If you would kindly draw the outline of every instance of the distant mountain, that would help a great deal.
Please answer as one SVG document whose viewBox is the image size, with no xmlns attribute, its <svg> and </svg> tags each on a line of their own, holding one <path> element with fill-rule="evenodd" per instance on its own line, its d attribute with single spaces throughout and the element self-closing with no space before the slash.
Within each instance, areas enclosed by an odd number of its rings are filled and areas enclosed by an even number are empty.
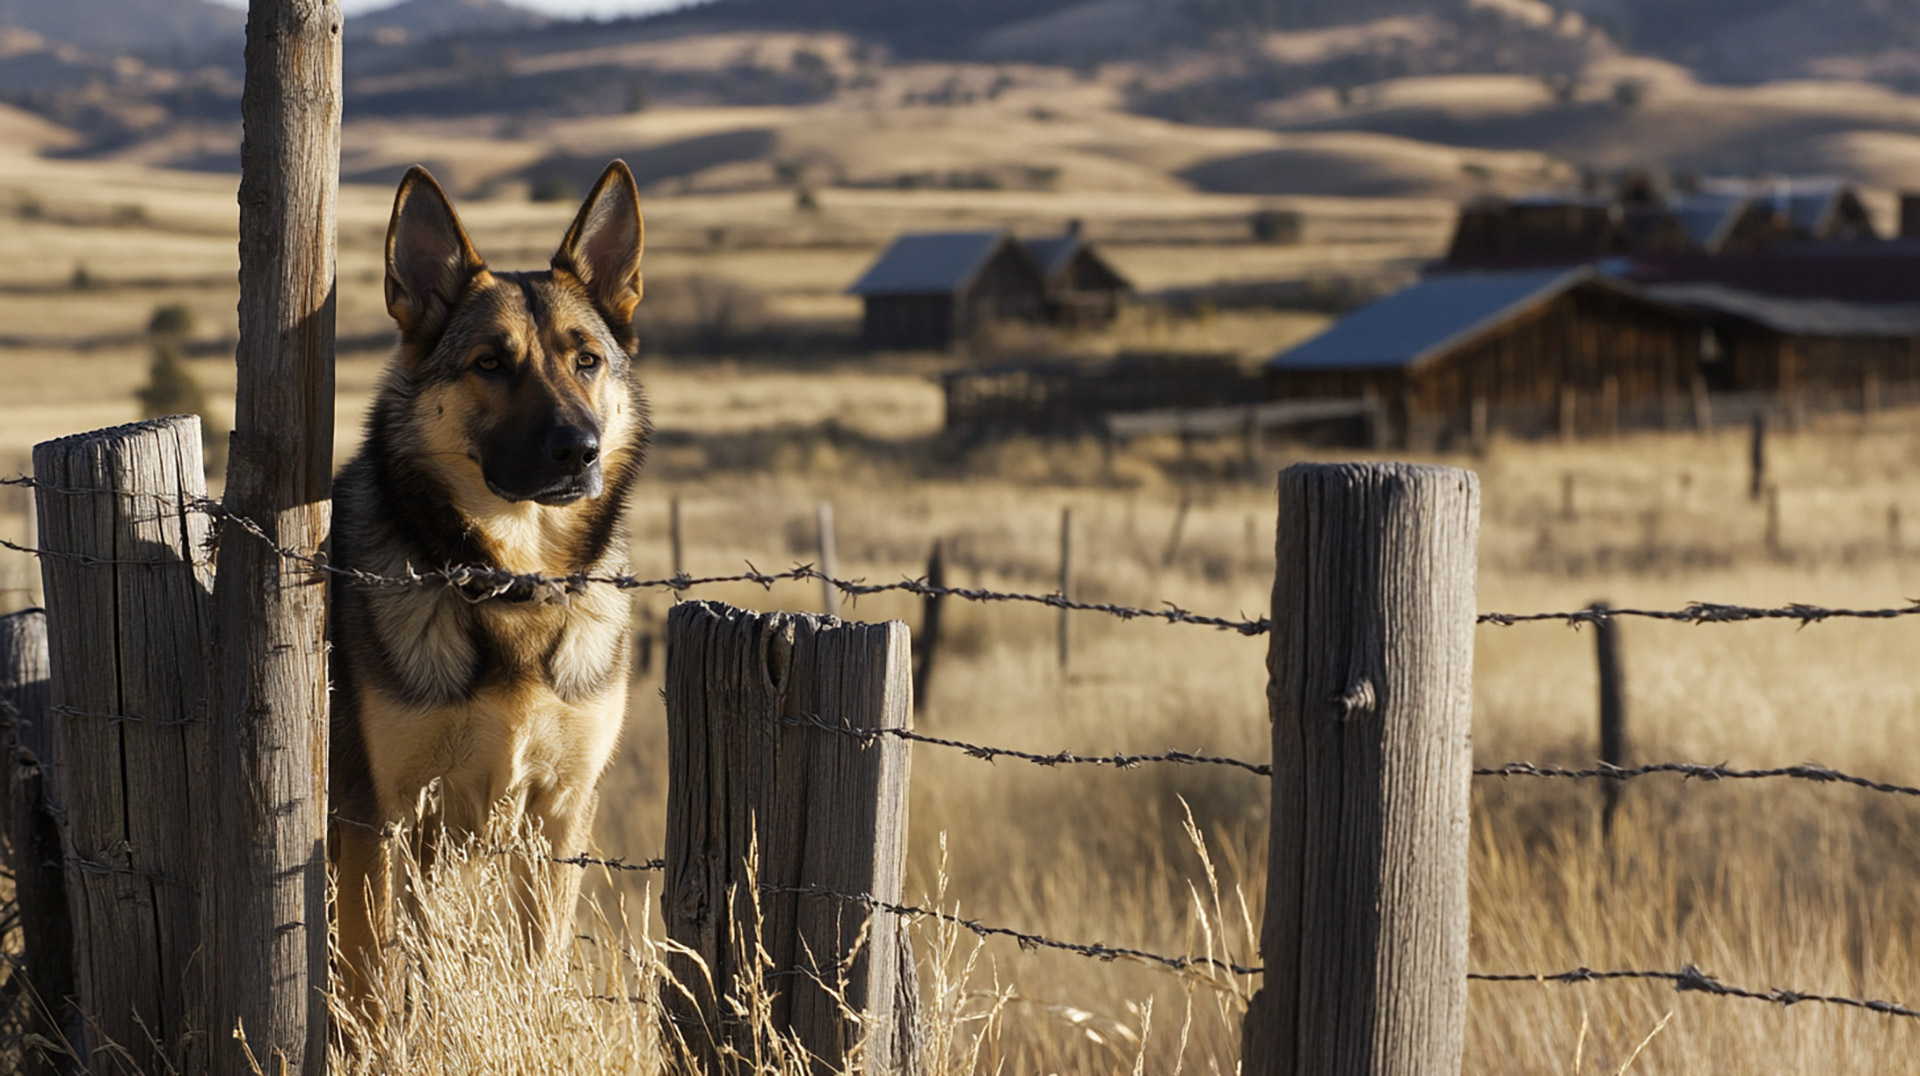
<svg viewBox="0 0 1920 1076">
<path fill-rule="evenodd" d="M 347 31 L 350 37 L 373 35 L 391 43 L 414 42 L 463 33 L 486 33 L 506 30 L 537 29 L 548 24 L 549 20 L 538 13 L 498 0 L 407 0 L 396 5 L 348 18 Z"/>
<path fill-rule="evenodd" d="M 194 50 L 242 39 L 246 13 L 202 0 L 0 0 L 0 29 L 25 29 L 52 41 L 103 53 L 149 53 Z"/>
</svg>

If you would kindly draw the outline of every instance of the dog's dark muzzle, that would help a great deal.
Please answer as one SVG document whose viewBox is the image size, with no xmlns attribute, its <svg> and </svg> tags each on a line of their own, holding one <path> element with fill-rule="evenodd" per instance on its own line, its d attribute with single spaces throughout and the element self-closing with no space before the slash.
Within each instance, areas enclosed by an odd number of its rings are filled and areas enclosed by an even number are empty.
<svg viewBox="0 0 1920 1076">
<path fill-rule="evenodd" d="M 490 490 L 507 501 L 530 501 L 549 506 L 565 505 L 581 499 L 597 497 L 604 487 L 597 430 L 568 425 L 551 428 L 544 436 L 522 444 L 499 460 L 482 459 L 482 470 Z"/>
</svg>

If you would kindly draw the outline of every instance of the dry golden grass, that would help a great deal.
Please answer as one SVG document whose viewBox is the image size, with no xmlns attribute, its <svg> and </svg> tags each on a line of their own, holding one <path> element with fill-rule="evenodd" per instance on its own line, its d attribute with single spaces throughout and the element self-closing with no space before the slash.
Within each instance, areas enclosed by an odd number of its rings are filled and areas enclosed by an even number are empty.
<svg viewBox="0 0 1920 1076">
<path fill-rule="evenodd" d="M 661 441 L 634 508 L 636 572 L 667 574 L 666 500 L 682 500 L 688 569 L 697 574 L 812 559 L 814 504 L 835 503 L 842 573 L 882 580 L 921 572 L 932 540 L 946 540 L 952 581 L 1043 593 L 1053 587 L 1059 509 L 1074 507 L 1078 592 L 1089 598 L 1259 615 L 1272 585 L 1272 470 L 1304 450 L 1264 459 L 1262 478 L 1233 477 L 1236 445 L 1181 459 L 1176 445 L 1143 445 L 1108 462 L 1095 444 L 1006 441 L 951 458 L 934 445 L 941 399 L 925 362 L 893 358 L 867 366 L 647 360 Z M 1473 966 L 1492 971 L 1696 964 L 1730 982 L 1920 1001 L 1920 883 L 1912 809 L 1852 788 L 1694 785 L 1651 778 L 1631 788 L 1611 842 L 1594 834 L 1594 790 L 1569 783 L 1480 782 L 1475 797 Z M 1480 604 L 1486 609 L 1576 608 L 1594 599 L 1671 606 L 1694 599 L 1887 606 L 1920 592 L 1920 428 L 1901 414 L 1776 437 L 1771 456 L 1783 512 L 1782 549 L 1765 549 L 1763 509 L 1746 499 L 1742 431 L 1563 446 L 1502 444 L 1475 460 L 1485 491 Z M 1239 906 L 1262 907 L 1267 793 L 1256 777 L 1196 770 L 1043 770 L 922 749 L 915 760 L 908 899 L 1062 938 L 1258 959 Z M 937 675 L 917 718 L 924 730 L 1034 750 L 1203 750 L 1259 759 L 1267 752 L 1262 641 L 1198 629 L 1075 617 L 1071 668 L 1054 665 L 1055 614 L 1031 607 L 951 606 Z M 1636 754 L 1752 764 L 1816 760 L 1907 783 L 1920 782 L 1920 625 L 1898 622 L 1693 627 L 1634 622 L 1624 628 Z M 486 862 L 448 888 L 410 939 L 423 978 L 404 1071 L 544 1072 L 556 1055 L 582 1072 L 653 1071 L 662 1047 L 644 1006 L 610 1008 L 575 994 L 658 990 L 656 896 L 632 876 L 599 879 L 571 961 L 528 972 L 493 914 Z M 1231 1072 L 1238 1052 L 1237 996 L 1148 968 L 934 935 L 922 976 L 947 1072 Z M 1468 1072 L 1619 1071 L 1650 1033 L 1630 1072 L 1903 1071 L 1916 1045 L 1903 1020 L 1809 1004 L 1788 1009 L 1634 984 L 1476 985 L 1471 992 Z M 776 193 L 650 199 L 651 273 L 760 274 L 771 301 L 831 314 L 858 248 L 763 252 L 707 243 L 706 230 L 844 229 L 872 248 L 896 226 L 1056 221 L 1075 214 L 1116 228 L 1242 215 L 1257 201 L 1170 195 L 857 191 L 800 225 Z M 231 273 L 231 181 L 11 158 L 0 161 L 0 202 L 24 190 L 62 219 L 0 230 L 0 286 L 63 281 L 79 257 L 111 279 Z M 1589 760 L 1594 687 L 1590 636 L 1550 624 L 1478 632 L 1474 729 L 1479 762 Z M 11 473 L 35 440 L 130 419 L 148 355 L 138 342 L 77 354 L 52 347 L 0 351 L 0 468 Z M 1426 204 L 1311 204 L 1308 245 L 1300 250 L 1218 245 L 1118 248 L 1147 280 L 1168 285 L 1285 271 L 1348 248 L 1386 265 L 1441 234 Z M 647 858 L 661 851 L 665 776 L 659 664 L 638 676 L 626 742 L 604 785 L 598 851 Z M 229 287 L 0 293 L 0 332 L 65 337 L 137 330 L 161 296 L 185 296 L 215 336 L 232 316 Z M 389 192 L 353 187 L 343 193 L 342 334 L 382 331 L 374 256 Z M 1257 355 L 1315 324 L 1303 316 L 1221 314 L 1208 322 L 1122 325 L 1126 346 L 1220 347 Z M 499 201 L 462 204 L 480 246 L 509 267 L 540 263 L 572 208 Z M 360 353 L 339 363 L 338 456 L 349 454 L 382 358 Z M 696 594 L 762 608 L 818 608 L 814 587 L 706 588 Z M 27 602 L 29 561 L 0 551 L 0 610 Z M 215 359 L 193 363 L 220 421 L 231 404 L 232 370 Z M 133 201 L 192 228 L 113 226 L 113 207 Z M 849 614 L 920 622 L 917 601 L 875 597 Z M 0 537 L 22 533 L 19 496 L 0 490 Z M 636 621 L 657 634 L 667 598 L 639 596 Z M 1219 907 L 1185 818 L 1188 807 L 1217 872 Z M 486 976 L 450 971 L 467 953 L 484 955 Z M 1183 498 L 1190 504 L 1174 554 L 1169 540 Z M 1905 533 L 1890 535 L 1888 508 L 1902 509 Z M 1563 475 L 1573 475 L 1573 512 L 1563 511 Z"/>
</svg>

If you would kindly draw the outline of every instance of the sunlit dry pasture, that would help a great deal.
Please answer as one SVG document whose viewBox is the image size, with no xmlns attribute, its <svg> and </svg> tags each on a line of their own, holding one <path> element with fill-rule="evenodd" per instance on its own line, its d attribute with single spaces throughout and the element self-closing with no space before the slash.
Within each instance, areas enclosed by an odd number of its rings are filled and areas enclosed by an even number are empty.
<svg viewBox="0 0 1920 1076">
<path fill-rule="evenodd" d="M 920 575 L 935 539 L 945 544 L 950 582 L 1043 594 L 1055 587 L 1060 510 L 1073 508 L 1077 597 L 1258 617 L 1273 584 L 1274 470 L 1328 452 L 1275 443 L 1249 473 L 1236 445 L 1138 444 L 1109 458 L 1096 443 L 1011 440 L 960 449 L 941 440 L 940 358 L 649 354 L 642 364 L 661 436 L 633 509 L 635 573 L 669 575 L 668 501 L 680 501 L 686 571 L 697 576 L 812 561 L 816 504 L 834 505 L 840 573 L 877 581 Z M 1627 789 L 1610 838 L 1598 832 L 1596 788 L 1515 778 L 1475 784 L 1472 967 L 1492 972 L 1697 966 L 1729 983 L 1914 1002 L 1920 991 L 1920 828 L 1908 803 L 1849 787 L 1643 779 Z M 1920 415 L 1828 419 L 1771 441 L 1781 529 L 1769 547 L 1764 506 L 1748 499 L 1744 430 L 1655 435 L 1563 446 L 1495 442 L 1484 455 L 1440 460 L 1478 471 L 1484 491 L 1479 604 L 1484 611 L 1564 610 L 1592 601 L 1670 608 L 1695 600 L 1881 607 L 1920 595 Z M 1268 797 L 1261 778 L 1213 768 L 1047 769 L 920 747 L 914 755 L 908 900 L 1057 938 L 1257 961 Z M 234 297 L 231 180 L 7 157 L 0 165 L 0 201 L 35 199 L 42 209 L 0 230 L 0 463 L 11 474 L 36 440 L 134 418 L 154 307 L 187 302 L 209 347 L 230 331 Z M 1198 751 L 1266 759 L 1264 641 L 1196 627 L 1074 616 L 1068 666 L 1056 662 L 1057 613 L 1031 606 L 950 606 L 935 675 L 915 721 L 939 736 L 1037 751 Z M 1892 620 L 1692 626 L 1634 621 L 1623 626 L 1634 757 L 1755 765 L 1816 761 L 1903 784 L 1920 784 L 1920 623 Z M 1255 979 L 1189 977 L 927 929 L 919 941 L 941 1072 L 1233 1072 L 1242 1003 Z M 661 1048 L 645 1002 L 616 1005 L 587 995 L 651 996 L 648 945 L 659 938 L 657 880 L 626 873 L 597 881 L 575 963 L 555 979 L 519 975 L 509 946 L 450 889 L 410 944 L 433 998 L 405 1030 L 415 1070 L 511 1071 L 536 1056 L 577 1072 L 654 1071 Z M 1473 985 L 1466 1072 L 1506 1073 L 1904 1072 L 1920 1045 L 1909 1020 L 1810 1003 L 1790 1008 L 1630 983 Z M 649 199 L 649 286 L 664 296 L 693 274 L 724 276 L 756 289 L 775 316 L 831 322 L 855 311 L 840 292 L 889 231 L 912 220 L 995 223 L 1181 215 L 1244 214 L 1251 202 L 1157 195 L 1140 203 L 975 192 L 830 192 L 815 231 L 843 224 L 858 243 L 793 240 L 790 203 L 768 194 Z M 1594 757 L 1593 634 L 1548 623 L 1477 630 L 1473 728 L 1477 762 L 1585 762 Z M 1113 255 L 1148 288 L 1293 272 L 1367 250 L 1378 268 L 1437 246 L 1445 230 L 1425 204 L 1329 200 L 1308 206 L 1308 241 L 1298 247 L 1116 245 Z M 349 454 L 381 363 L 378 251 L 389 191 L 351 186 L 342 192 L 339 399 L 337 455 Z M 639 860 L 661 852 L 666 778 L 660 654 L 636 676 L 625 743 L 604 783 L 595 850 Z M 1320 314 L 1227 314 L 1170 321 L 1136 318 L 1117 331 L 1169 347 L 1226 348 L 1257 358 L 1321 324 Z M 462 205 L 479 247 L 507 268 L 541 264 L 573 208 L 503 200 Z M 702 586 L 689 595 L 768 609 L 818 610 L 817 586 Z M 230 416 L 233 370 L 218 355 L 189 361 L 218 427 Z M 32 600 L 31 562 L 0 550 L 4 610 Z M 843 612 L 920 624 L 919 600 L 879 595 Z M 636 630 L 659 638 L 670 595 L 635 596 Z M 503 962 L 481 990 L 450 970 L 478 950 Z M 2 492 L 1 538 L 25 534 L 20 497 Z"/>
</svg>

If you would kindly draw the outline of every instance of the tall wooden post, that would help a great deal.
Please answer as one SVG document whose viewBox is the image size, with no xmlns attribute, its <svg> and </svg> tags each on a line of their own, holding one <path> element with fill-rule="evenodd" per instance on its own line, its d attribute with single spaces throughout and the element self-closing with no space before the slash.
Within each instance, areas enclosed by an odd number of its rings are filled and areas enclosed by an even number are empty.
<svg viewBox="0 0 1920 1076">
<path fill-rule="evenodd" d="M 206 561 L 209 518 L 185 506 L 205 493 L 198 418 L 178 416 L 62 438 L 35 446 L 34 475 L 49 486 L 97 493 L 39 493 L 50 666 L 51 795 L 64 820 L 61 854 L 74 943 L 76 988 L 86 1028 L 83 1056 L 94 1072 L 200 1070 L 206 1052 L 202 904 L 206 833 L 195 821 L 222 817 L 209 809 L 213 784 L 206 727 L 210 573 Z"/>
<path fill-rule="evenodd" d="M 83 1042 L 85 1034 L 76 1020 L 72 933 L 65 881 L 64 858 L 56 807 L 49 795 L 53 753 L 50 702 L 50 672 L 45 611 L 31 609 L 0 618 L 0 796 L 0 814 L 5 817 L 18 921 L 24 943 L 21 966 L 16 969 L 41 1002 L 22 1013 L 22 1031 L 53 1041 Z M 34 1076 L 61 1071 L 56 1065 L 43 1065 L 36 1051 L 23 1058 L 25 1072 Z"/>
<path fill-rule="evenodd" d="M 1598 682 L 1598 748 L 1600 762 L 1616 766 L 1626 766 L 1628 756 L 1627 716 L 1618 624 L 1616 618 L 1606 617 L 1594 621 L 1596 666 Z M 1603 780 L 1603 831 L 1610 832 L 1620 790 L 1619 782 Z M 1590 608 L 1597 612 L 1611 609 L 1607 602 L 1595 602 Z"/>
<path fill-rule="evenodd" d="M 904 923 L 857 900 L 794 890 L 820 887 L 859 898 L 898 903 L 903 885 L 909 763 L 907 744 L 891 736 L 866 740 L 788 722 L 803 717 L 866 730 L 911 727 L 910 642 L 906 625 L 835 622 L 805 614 L 749 612 L 709 601 L 679 603 L 669 612 L 666 686 L 669 762 L 666 872 L 662 901 L 668 936 L 690 954 L 669 954 L 669 966 L 691 993 L 670 993 L 669 1008 L 709 1074 L 752 1071 L 754 1029 L 729 1007 L 764 972 L 775 1028 L 793 1035 L 814 1056 L 816 1073 L 840 1072 L 864 1033 L 864 1072 L 889 1073 L 907 1069 L 916 1053 L 917 1018 L 910 950 Z M 820 982 L 838 988 L 861 1022 L 851 1022 Z"/>
<path fill-rule="evenodd" d="M 220 546 L 215 605 L 213 741 L 219 771 L 206 966 L 212 987 L 210 1041 L 217 1076 L 249 1073 L 248 1051 L 270 1072 L 324 1073 L 327 1040 L 328 926 L 326 860 L 328 734 L 325 577 L 310 565 L 282 557 L 275 548 L 315 554 L 329 532 L 333 431 L 336 241 L 343 18 L 337 0 L 252 0 L 248 20 L 241 162 L 238 386 L 224 504 L 262 529 L 264 542 L 229 524 Z"/>
<path fill-rule="evenodd" d="M 1763 495 L 1766 484 L 1766 448 L 1767 420 L 1764 411 L 1755 411 L 1751 421 L 1750 454 L 1750 471 L 1749 494 L 1751 500 L 1759 501 Z"/>
<path fill-rule="evenodd" d="M 1292 466 L 1280 474 L 1277 556 L 1268 669 L 1274 752 L 1268 895 L 1260 942 L 1266 976 L 1245 1017 L 1243 1072 L 1251 1076 L 1429 1076 L 1459 1073 L 1463 1047 L 1467 966 L 1471 676 L 1475 617 L 1475 549 L 1479 512 L 1478 479 L 1463 469 L 1384 463 Z"/>
<path fill-rule="evenodd" d="M 816 516 L 819 570 L 828 578 L 822 581 L 822 611 L 827 616 L 838 617 L 840 608 L 840 591 L 832 580 L 838 579 L 837 555 L 832 504 L 822 501 L 817 507 Z"/>
</svg>

